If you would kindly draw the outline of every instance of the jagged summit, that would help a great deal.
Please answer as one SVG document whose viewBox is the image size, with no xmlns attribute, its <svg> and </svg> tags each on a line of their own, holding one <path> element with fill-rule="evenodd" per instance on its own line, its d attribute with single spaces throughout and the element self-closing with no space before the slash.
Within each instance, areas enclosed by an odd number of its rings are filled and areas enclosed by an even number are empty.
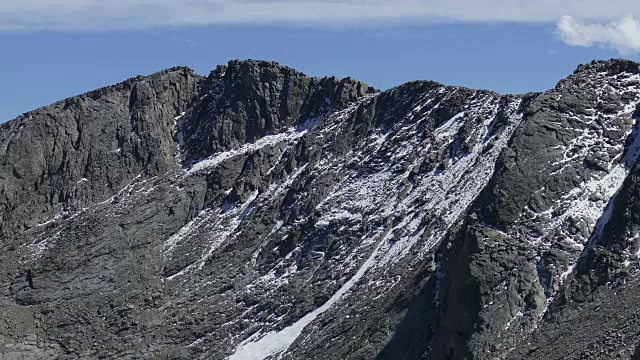
<svg viewBox="0 0 640 360">
<path fill-rule="evenodd" d="M 230 61 L 225 65 L 219 65 L 211 72 L 226 72 L 228 69 L 234 72 L 251 71 L 255 71 L 259 69 L 270 69 L 293 74 L 296 74 L 303 77 L 310 77 L 303 72 L 285 65 L 283 65 L 275 61 L 258 60 L 250 59 L 243 60 L 241 59 L 235 59 Z M 347 77 L 343 79 L 338 79 L 334 76 L 330 76 L 326 77 L 311 77 L 318 79 L 324 79 L 324 78 L 342 81 L 356 81 L 350 77 Z"/>
<path fill-rule="evenodd" d="M 274 74 L 279 73 L 294 77 L 314 79 L 314 81 L 331 82 L 338 84 L 354 83 L 363 88 L 367 92 L 375 92 L 375 88 L 371 87 L 363 82 L 351 79 L 350 77 L 339 79 L 332 77 L 314 78 L 309 76 L 290 67 L 282 65 L 274 61 L 268 61 L 248 59 L 246 60 L 235 59 L 230 61 L 225 65 L 219 65 L 206 76 L 201 76 L 188 66 L 176 66 L 153 73 L 149 75 L 138 75 L 116 84 L 110 85 L 73 96 L 28 112 L 19 116 L 17 119 L 22 119 L 30 116 L 35 112 L 41 111 L 45 112 L 54 107 L 86 98 L 96 98 L 108 93 L 125 89 L 129 89 L 139 82 L 162 82 L 168 78 L 172 78 L 177 76 L 196 79 L 198 83 L 203 80 L 205 86 L 225 73 L 229 70 L 229 78 L 234 78 L 238 80 L 237 76 L 267 76 L 264 74 Z M 253 81 L 261 81 L 268 82 L 272 79 L 256 77 Z"/>
<path fill-rule="evenodd" d="M 613 76 L 625 72 L 632 73 L 636 74 L 640 72 L 640 63 L 634 61 L 623 59 L 612 59 L 608 60 L 593 60 L 591 63 L 579 65 L 573 74 L 581 73 L 606 72 Z"/>
<path fill-rule="evenodd" d="M 0 358 L 127 359 L 421 359 L 629 359 L 638 347 L 640 286 L 638 184 L 640 77 L 631 61 L 593 62 L 548 92 L 508 96 L 421 80 L 380 92 L 354 79 L 315 78 L 273 62 L 234 60 L 203 77 L 181 66 L 58 102 L 0 126 Z"/>
<path fill-rule="evenodd" d="M 219 65 L 206 76 L 201 76 L 188 66 L 176 66 L 155 72 L 149 75 L 139 75 L 115 84 L 64 99 L 52 104 L 28 112 L 18 117 L 20 118 L 27 117 L 32 113 L 41 109 L 45 110 L 50 107 L 70 101 L 78 97 L 93 97 L 126 87 L 130 87 L 138 81 L 151 81 L 173 74 L 202 79 L 214 79 L 225 73 L 229 69 L 233 74 L 242 73 L 263 72 L 267 69 L 308 78 L 306 74 L 288 66 L 273 61 L 249 59 L 234 59 L 223 65 Z M 590 63 L 582 64 L 575 69 L 574 75 L 579 74 L 586 75 L 604 71 L 608 71 L 612 76 L 623 72 L 638 73 L 640 64 L 634 61 L 623 59 L 611 59 L 609 60 L 594 60 Z M 416 80 L 399 85 L 389 90 L 401 87 L 447 85 L 429 80 Z M 370 92 L 379 91 L 363 82 L 347 77 L 339 80 L 334 77 L 316 78 L 317 79 L 332 79 L 344 82 L 353 81 L 360 84 Z M 475 90 L 461 86 L 454 87 L 467 90 Z"/>
<path fill-rule="evenodd" d="M 309 120 L 328 115 L 329 112 L 342 109 L 363 96 L 374 93 L 374 89 L 362 82 L 350 79 L 322 78 L 313 78 L 288 67 L 281 66 L 274 62 L 248 60 L 246 61 L 232 60 L 226 67 L 219 67 L 204 80 L 200 91 L 202 95 L 180 119 L 178 129 L 183 160 L 189 164 L 221 151 L 256 141 L 268 134 L 276 134 L 302 125 Z"/>
<path fill-rule="evenodd" d="M 227 65 L 222 65 L 225 69 L 229 69 L 233 71 L 246 71 L 250 69 L 264 69 L 268 68 L 273 69 L 278 69 L 278 71 L 287 72 L 298 74 L 301 76 L 307 76 L 306 74 L 288 66 L 282 65 L 276 61 L 272 61 L 249 59 L 235 59 L 229 61 Z"/>
</svg>

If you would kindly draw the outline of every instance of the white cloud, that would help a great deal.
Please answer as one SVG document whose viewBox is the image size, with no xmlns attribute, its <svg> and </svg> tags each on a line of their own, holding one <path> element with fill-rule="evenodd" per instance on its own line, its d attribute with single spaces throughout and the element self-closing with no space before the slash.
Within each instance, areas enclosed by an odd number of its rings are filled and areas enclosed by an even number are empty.
<svg viewBox="0 0 640 360">
<path fill-rule="evenodd" d="M 592 22 L 577 20 L 570 16 L 563 16 L 558 23 L 558 29 L 561 39 L 568 44 L 574 46 L 590 47 L 597 45 L 601 45 L 613 47 L 622 53 L 627 53 L 640 51 L 640 22 L 636 20 L 633 16 L 627 16 L 618 21 L 606 22 Z"/>
<path fill-rule="evenodd" d="M 357 26 L 383 22 L 427 22 L 442 21 L 465 22 L 536 22 L 555 23 L 562 15 L 569 15 L 576 19 L 610 21 L 632 14 L 640 18 L 640 3 L 636 0 L 405 0 L 106 0 L 0 0 L 0 31 L 67 30 L 106 30 L 195 25 L 283 23 L 322 26 L 326 25 Z"/>
</svg>

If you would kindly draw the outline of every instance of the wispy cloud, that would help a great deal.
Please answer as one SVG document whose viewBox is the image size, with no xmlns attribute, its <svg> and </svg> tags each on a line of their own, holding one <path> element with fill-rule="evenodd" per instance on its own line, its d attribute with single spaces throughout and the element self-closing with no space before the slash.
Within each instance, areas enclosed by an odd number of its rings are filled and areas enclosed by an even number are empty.
<svg viewBox="0 0 640 360">
<path fill-rule="evenodd" d="M 178 44 L 187 46 L 191 47 L 195 47 L 199 45 L 198 44 L 195 40 L 189 39 L 185 39 L 177 37 L 176 38 L 175 36 L 170 38 L 171 42 Z"/>
<path fill-rule="evenodd" d="M 592 22 L 577 20 L 570 16 L 563 16 L 558 23 L 559 34 L 562 40 L 569 45 L 576 46 L 589 47 L 599 45 L 613 47 L 623 54 L 640 51 L 640 22 L 636 20 L 633 16 L 627 16 L 618 21 L 604 22 Z"/>
<path fill-rule="evenodd" d="M 24 1 L 0 0 L 0 31 L 28 31 L 41 30 L 88 31 L 222 24 L 256 24 L 275 23 L 279 24 L 361 26 L 373 23 L 453 21 L 452 22 L 538 22 L 555 23 L 562 15 L 569 15 L 578 22 L 584 20 L 612 21 L 630 14 L 640 18 L 640 2 L 633 0 L 604 1 L 600 0 L 378 0 L 108 0 L 30 0 Z"/>
</svg>

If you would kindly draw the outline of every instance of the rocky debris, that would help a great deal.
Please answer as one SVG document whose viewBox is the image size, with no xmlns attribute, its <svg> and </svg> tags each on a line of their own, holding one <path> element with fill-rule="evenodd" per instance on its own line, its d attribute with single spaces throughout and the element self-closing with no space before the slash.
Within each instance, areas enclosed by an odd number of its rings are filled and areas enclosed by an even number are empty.
<svg viewBox="0 0 640 360">
<path fill-rule="evenodd" d="M 381 93 L 356 79 L 313 78 L 273 62 L 234 60 L 202 77 L 185 68 L 175 68 L 75 97 L 32 112 L 0 126 L 0 226 L 0 358 L 121 359 L 310 359 L 527 359 L 630 358 L 637 350 L 640 325 L 636 317 L 638 256 L 637 181 L 640 140 L 636 135 L 640 89 L 639 64 L 618 59 L 583 65 L 549 92 L 509 96 L 418 80 Z"/>
</svg>

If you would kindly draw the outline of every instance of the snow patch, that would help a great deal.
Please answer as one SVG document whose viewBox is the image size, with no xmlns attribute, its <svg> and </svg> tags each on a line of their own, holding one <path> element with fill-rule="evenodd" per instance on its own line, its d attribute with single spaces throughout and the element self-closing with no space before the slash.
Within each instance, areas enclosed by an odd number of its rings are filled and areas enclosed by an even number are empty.
<svg viewBox="0 0 640 360">
<path fill-rule="evenodd" d="M 290 326 L 278 332 L 270 332 L 263 336 L 258 335 L 250 338 L 241 343 L 227 360 L 261 360 L 271 356 L 283 354 L 300 335 L 306 326 L 328 310 L 336 303 L 341 300 L 374 264 L 374 260 L 381 248 L 382 242 L 381 240 L 369 257 L 363 264 L 355 275 L 340 288 L 325 304 L 309 313 Z"/>
<path fill-rule="evenodd" d="M 573 272 L 576 266 L 576 264 L 573 264 L 569 266 L 566 271 L 565 271 L 561 274 L 560 275 L 560 280 L 562 284 L 566 278 Z"/>
</svg>

